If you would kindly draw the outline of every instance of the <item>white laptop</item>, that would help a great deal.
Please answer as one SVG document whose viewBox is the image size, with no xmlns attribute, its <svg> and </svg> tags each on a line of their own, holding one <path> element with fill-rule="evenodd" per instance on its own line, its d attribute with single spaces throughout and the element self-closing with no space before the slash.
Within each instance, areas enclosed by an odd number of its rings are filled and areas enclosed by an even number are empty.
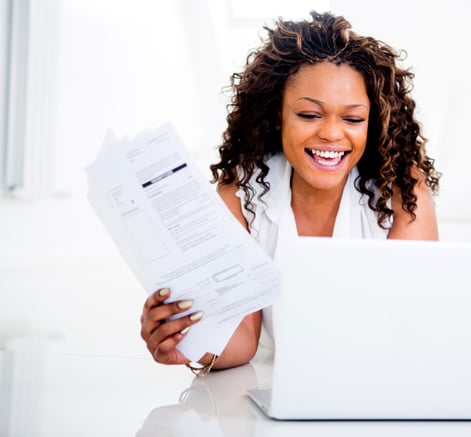
<svg viewBox="0 0 471 437">
<path fill-rule="evenodd" d="M 323 420 L 471 420 L 471 243 L 405 241 L 351 240 L 303 237 L 286 244 L 280 264 L 283 272 L 282 294 L 273 307 L 275 350 L 271 390 L 249 390 L 250 397 L 269 417 L 278 419 Z"/>
</svg>

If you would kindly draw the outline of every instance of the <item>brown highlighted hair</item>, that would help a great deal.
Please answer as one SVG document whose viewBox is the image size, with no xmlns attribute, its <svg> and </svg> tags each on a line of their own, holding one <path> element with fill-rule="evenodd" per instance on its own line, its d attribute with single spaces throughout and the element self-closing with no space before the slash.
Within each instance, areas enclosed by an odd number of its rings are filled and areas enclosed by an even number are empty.
<svg viewBox="0 0 471 437">
<path fill-rule="evenodd" d="M 423 173 L 426 183 L 434 193 L 438 192 L 440 174 L 435 170 L 433 160 L 426 155 L 425 148 L 427 141 L 414 114 L 416 104 L 411 96 L 414 74 L 398 65 L 405 53 L 396 51 L 386 44 L 371 37 L 358 35 L 351 30 L 351 25 L 345 18 L 328 13 L 322 14 L 312 11 L 310 20 L 294 21 L 277 20 L 275 28 L 264 27 L 268 34 L 260 48 L 249 53 L 244 71 L 231 75 L 232 100 L 228 106 L 227 127 L 223 135 L 223 142 L 219 149 L 220 161 L 210 166 L 214 182 L 228 184 L 236 180 L 236 168 L 240 169 L 237 184 L 246 194 L 245 209 L 253 212 L 252 201 L 254 193 L 249 180 L 254 176 L 262 188 L 261 197 L 271 188 L 265 179 L 269 171 L 266 161 L 270 156 L 281 152 L 280 115 L 285 86 L 289 77 L 297 72 L 302 65 L 326 62 L 350 65 L 364 77 L 370 104 L 369 128 L 365 152 L 358 164 L 360 177 L 356 182 L 357 189 L 368 196 L 370 208 L 377 212 L 379 225 L 384 226 L 394 212 L 387 206 L 392 194 L 392 185 L 399 187 L 403 202 L 402 207 L 414 218 L 417 205 L 413 190 L 418 181 L 413 175 L 414 167 Z M 377 187 L 379 197 L 371 189 L 371 182 Z"/>
</svg>

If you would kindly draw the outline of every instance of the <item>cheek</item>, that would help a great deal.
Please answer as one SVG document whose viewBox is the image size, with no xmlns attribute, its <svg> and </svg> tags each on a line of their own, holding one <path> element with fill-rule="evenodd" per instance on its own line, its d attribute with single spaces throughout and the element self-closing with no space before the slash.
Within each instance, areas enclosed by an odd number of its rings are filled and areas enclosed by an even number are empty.
<svg viewBox="0 0 471 437">
<path fill-rule="evenodd" d="M 283 129 L 282 128 L 281 135 L 281 141 L 282 149 L 286 154 L 286 151 L 291 147 L 292 141 L 290 133 L 289 135 L 289 130 Z"/>
<path fill-rule="evenodd" d="M 281 136 L 281 140 L 283 149 L 290 149 L 303 148 L 303 144 L 305 144 L 312 136 L 312 128 L 306 126 L 301 123 L 290 122 L 286 122 L 282 125 Z"/>
<path fill-rule="evenodd" d="M 281 141 L 282 149 L 284 153 L 287 157 L 291 156 L 297 150 L 300 148 L 299 144 L 301 143 L 300 142 L 298 138 L 291 132 L 287 132 L 289 133 L 283 133 L 281 137 Z"/>
<path fill-rule="evenodd" d="M 364 150 L 366 146 L 368 130 L 367 128 L 366 128 L 354 133 L 351 137 L 353 140 L 356 147 L 360 151 L 364 151 Z"/>
</svg>

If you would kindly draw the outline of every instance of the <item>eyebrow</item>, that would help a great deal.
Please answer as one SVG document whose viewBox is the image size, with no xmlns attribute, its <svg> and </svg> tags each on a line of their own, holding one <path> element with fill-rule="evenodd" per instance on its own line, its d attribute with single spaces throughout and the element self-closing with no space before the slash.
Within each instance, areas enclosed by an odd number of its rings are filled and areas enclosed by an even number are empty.
<svg viewBox="0 0 471 437">
<path fill-rule="evenodd" d="M 323 106 L 324 104 L 324 102 L 314 98 L 308 97 L 301 97 L 297 100 L 306 100 L 313 103 L 320 105 L 318 106 Z M 345 108 L 350 109 L 359 107 L 363 107 L 367 109 L 368 109 L 368 106 L 364 104 L 348 104 L 350 105 L 345 105 Z"/>
</svg>

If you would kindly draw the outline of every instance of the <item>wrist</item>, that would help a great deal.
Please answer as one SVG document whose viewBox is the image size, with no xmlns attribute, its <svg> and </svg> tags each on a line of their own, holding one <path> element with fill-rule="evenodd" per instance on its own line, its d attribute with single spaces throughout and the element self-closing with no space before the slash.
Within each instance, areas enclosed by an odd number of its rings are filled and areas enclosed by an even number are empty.
<svg viewBox="0 0 471 437">
<path fill-rule="evenodd" d="M 193 374 L 198 377 L 203 377 L 210 373 L 210 372 L 214 366 L 218 357 L 218 356 L 214 354 L 210 354 L 211 358 L 207 364 L 201 363 L 197 363 L 196 365 L 190 362 L 189 363 L 185 363 L 185 366 L 190 369 Z"/>
</svg>

